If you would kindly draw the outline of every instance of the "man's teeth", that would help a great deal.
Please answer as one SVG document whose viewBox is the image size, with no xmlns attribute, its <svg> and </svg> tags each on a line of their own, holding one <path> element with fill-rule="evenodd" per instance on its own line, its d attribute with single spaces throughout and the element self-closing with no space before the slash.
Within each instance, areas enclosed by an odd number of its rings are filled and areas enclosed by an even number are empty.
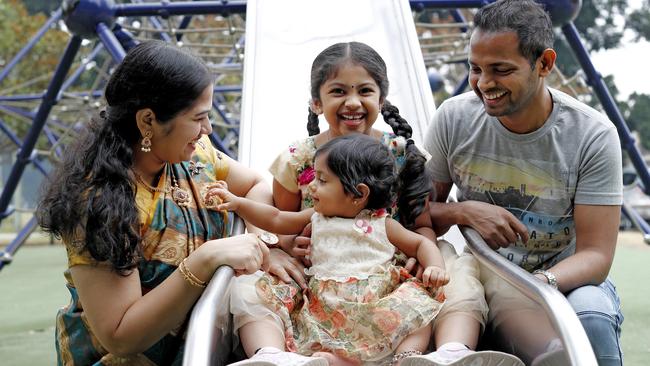
<svg viewBox="0 0 650 366">
<path fill-rule="evenodd" d="M 486 93 L 484 93 L 485 98 L 489 100 L 497 99 L 498 98 L 506 94 L 505 90 L 500 92 Z"/>
</svg>

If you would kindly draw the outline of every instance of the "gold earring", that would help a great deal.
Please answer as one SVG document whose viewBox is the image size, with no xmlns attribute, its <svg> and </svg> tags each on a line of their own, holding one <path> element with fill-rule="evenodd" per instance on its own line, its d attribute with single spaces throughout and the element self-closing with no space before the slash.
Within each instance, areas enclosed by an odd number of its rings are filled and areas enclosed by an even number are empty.
<svg viewBox="0 0 650 366">
<path fill-rule="evenodd" d="M 146 152 L 150 152 L 152 144 L 151 141 L 153 134 L 151 130 L 147 130 L 142 140 L 141 145 L 141 151 Z"/>
</svg>

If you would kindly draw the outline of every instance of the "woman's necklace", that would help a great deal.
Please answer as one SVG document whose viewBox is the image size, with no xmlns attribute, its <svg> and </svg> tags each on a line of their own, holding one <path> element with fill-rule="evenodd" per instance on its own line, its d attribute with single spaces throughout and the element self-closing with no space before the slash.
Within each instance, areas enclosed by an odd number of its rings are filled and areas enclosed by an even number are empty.
<svg viewBox="0 0 650 366">
<path fill-rule="evenodd" d="M 173 173 L 170 168 L 170 172 L 173 182 L 173 186 L 171 189 L 172 199 L 180 206 L 187 207 L 191 201 L 191 196 L 188 191 L 180 187 L 179 186 L 177 181 Z"/>
<path fill-rule="evenodd" d="M 168 194 L 171 193 L 172 199 L 180 206 L 187 207 L 191 201 L 191 196 L 187 190 L 180 187 L 171 168 L 167 170 L 169 175 L 170 173 L 172 179 L 173 185 L 171 188 L 164 184 L 163 188 L 154 187 L 147 183 L 142 177 L 139 173 L 133 170 L 136 180 L 144 186 L 146 190 L 153 194 L 155 192 Z"/>
<path fill-rule="evenodd" d="M 159 192 L 160 193 L 169 193 L 170 191 L 169 187 L 165 184 L 163 188 L 160 188 L 154 187 L 147 183 L 142 177 L 139 173 L 134 170 L 132 170 L 137 181 L 142 184 L 145 188 L 145 189 L 151 193 Z"/>
</svg>

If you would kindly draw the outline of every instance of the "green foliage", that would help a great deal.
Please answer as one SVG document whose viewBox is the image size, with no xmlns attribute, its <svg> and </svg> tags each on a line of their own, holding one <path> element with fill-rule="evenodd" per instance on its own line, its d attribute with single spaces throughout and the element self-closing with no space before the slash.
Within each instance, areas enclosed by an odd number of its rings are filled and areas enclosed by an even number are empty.
<svg viewBox="0 0 650 366">
<path fill-rule="evenodd" d="M 636 130 L 641 137 L 640 142 L 644 149 L 650 150 L 650 95 L 644 94 L 633 93 L 629 98 L 626 104 L 626 109 L 624 113 L 625 118 L 628 123 L 630 128 Z"/>
<path fill-rule="evenodd" d="M 58 63 L 69 37 L 67 34 L 54 28 L 47 31 L 31 50 L 11 71 L 0 85 L 0 95 L 11 95 L 35 93 L 41 93 L 46 89 L 54 69 Z M 20 51 L 47 20 L 48 16 L 41 13 L 31 16 L 20 0 L 0 0 L 0 67 L 4 67 Z M 21 138 L 29 127 L 29 121 L 23 118 L 0 112 L 0 118 L 9 125 L 12 130 Z"/>
<path fill-rule="evenodd" d="M 55 0 L 44 1 L 42 0 L 22 0 L 23 3 L 27 11 L 32 15 L 39 13 L 39 12 L 48 15 L 55 10 L 60 6 L 61 1 Z"/>
<path fill-rule="evenodd" d="M 627 19 L 626 23 L 626 27 L 636 32 L 636 36 L 635 41 L 644 38 L 650 41 L 650 0 L 646 0 L 643 4 L 641 9 L 636 10 L 631 13 Z"/>
</svg>

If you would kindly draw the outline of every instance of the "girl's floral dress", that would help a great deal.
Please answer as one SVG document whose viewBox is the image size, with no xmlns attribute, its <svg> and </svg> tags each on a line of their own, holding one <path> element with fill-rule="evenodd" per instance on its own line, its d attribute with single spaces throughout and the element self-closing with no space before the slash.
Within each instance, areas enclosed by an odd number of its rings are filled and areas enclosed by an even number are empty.
<svg viewBox="0 0 650 366">
<path fill-rule="evenodd" d="M 256 283 L 256 292 L 260 300 L 283 321 L 287 350 L 307 355 L 320 351 L 327 351 L 367 363 L 381 363 L 391 358 L 394 350 L 406 336 L 431 322 L 437 314 L 445 300 L 442 292 L 432 293 L 402 269 L 391 263 L 396 248 L 388 241 L 385 229 L 386 210 L 373 211 L 364 210 L 355 218 L 326 217 L 316 213 L 312 218 L 312 266 L 306 271 L 310 277 L 308 290 L 303 292 L 294 284 L 284 284 L 275 277 L 264 274 Z"/>
</svg>

